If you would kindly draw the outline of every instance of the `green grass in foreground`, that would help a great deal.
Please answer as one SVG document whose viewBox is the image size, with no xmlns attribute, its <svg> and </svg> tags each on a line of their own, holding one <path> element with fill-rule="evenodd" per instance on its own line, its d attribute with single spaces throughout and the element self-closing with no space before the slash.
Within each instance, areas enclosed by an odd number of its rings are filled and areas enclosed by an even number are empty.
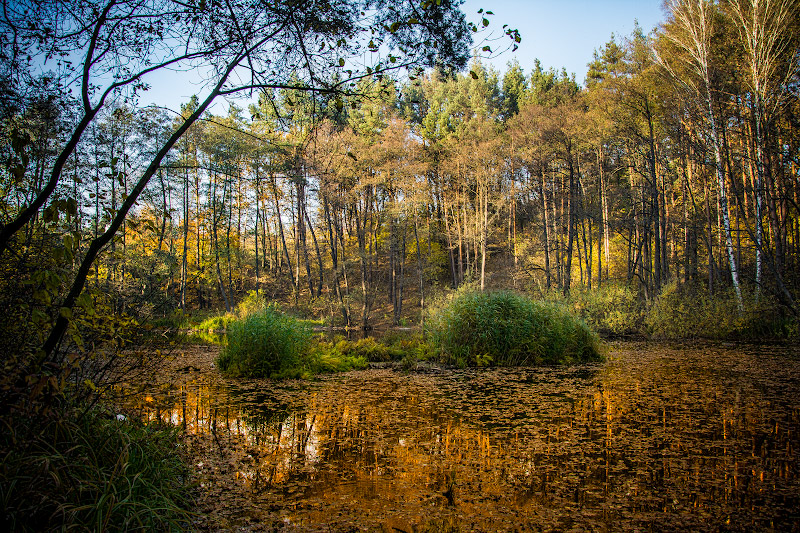
<svg viewBox="0 0 800 533">
<path fill-rule="evenodd" d="M 72 413 L 21 418 L 4 417 L 0 463 L 0 510 L 2 529 L 9 531 L 81 530 L 94 531 L 180 531 L 191 529 L 190 492 L 187 487 L 190 473 L 178 448 L 178 431 L 174 428 L 126 420 L 120 421 L 111 414 L 92 409 L 82 416 Z"/>
<path fill-rule="evenodd" d="M 458 366 L 509 366 L 555 364 L 570 364 L 601 360 L 598 336 L 581 320 L 562 307 L 551 303 L 536 301 L 526 296 L 508 291 L 493 292 L 460 292 L 448 303 L 432 311 L 427 327 L 428 343 L 437 351 L 441 362 Z"/>
</svg>

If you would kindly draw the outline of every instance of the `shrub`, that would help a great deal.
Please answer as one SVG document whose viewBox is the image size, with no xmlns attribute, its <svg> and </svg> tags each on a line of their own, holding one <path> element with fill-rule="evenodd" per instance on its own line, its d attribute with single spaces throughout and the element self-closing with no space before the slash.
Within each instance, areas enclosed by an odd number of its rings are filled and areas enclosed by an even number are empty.
<svg viewBox="0 0 800 533">
<path fill-rule="evenodd" d="M 596 335 L 585 323 L 558 305 L 537 301 L 513 292 L 503 291 L 494 293 L 476 292 L 459 293 L 452 301 L 432 313 L 428 320 L 429 343 L 438 351 L 443 362 L 460 366 L 482 366 L 495 365 L 502 366 L 573 363 L 600 359 L 599 342 Z"/>
<path fill-rule="evenodd" d="M 602 334 L 617 335 L 622 335 L 634 333 L 640 329 L 643 321 L 643 306 L 639 303 L 636 291 L 627 285 L 610 283 L 605 283 L 591 290 L 572 290 L 566 304 L 592 328 Z"/>
<path fill-rule="evenodd" d="M 236 307 L 236 314 L 240 319 L 248 316 L 251 314 L 263 311 L 269 306 L 264 295 L 255 291 L 249 291 L 247 295 Z"/>
<path fill-rule="evenodd" d="M 306 324 L 282 313 L 273 305 L 268 305 L 261 311 L 252 313 L 242 318 L 231 321 L 227 329 L 227 344 L 217 359 L 217 365 L 223 373 L 231 376 L 254 377 L 280 377 L 303 370 L 303 364 L 311 344 L 312 334 L 311 328 Z"/>
<path fill-rule="evenodd" d="M 763 294 L 757 299 L 754 294 L 746 289 L 742 291 L 744 309 L 740 311 L 735 293 L 732 289 L 710 294 L 705 285 L 700 283 L 680 284 L 673 281 L 664 286 L 647 311 L 644 324 L 652 337 L 676 339 L 681 338 L 707 338 L 737 340 L 751 340 L 767 338 L 783 338 L 790 334 L 790 321 L 781 311 L 779 305 Z"/>
</svg>

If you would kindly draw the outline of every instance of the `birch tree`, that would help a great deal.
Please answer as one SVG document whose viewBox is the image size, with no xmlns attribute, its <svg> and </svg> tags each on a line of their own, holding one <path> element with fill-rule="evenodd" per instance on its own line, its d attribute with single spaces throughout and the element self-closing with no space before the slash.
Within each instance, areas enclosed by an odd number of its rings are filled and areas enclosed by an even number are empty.
<svg viewBox="0 0 800 533">
<path fill-rule="evenodd" d="M 743 309 L 738 267 L 733 246 L 728 200 L 728 191 L 719 121 L 715 107 L 715 90 L 713 76 L 715 67 L 711 41 L 714 35 L 716 11 L 714 5 L 707 0 L 668 0 L 666 4 L 671 18 L 665 27 L 663 33 L 664 43 L 653 48 L 657 62 L 663 66 L 670 78 L 696 99 L 696 106 L 706 121 L 715 161 L 715 168 L 724 236 L 732 282 L 740 313 Z"/>
<path fill-rule="evenodd" d="M 784 59 L 791 44 L 790 34 L 791 22 L 797 17 L 800 4 L 797 0 L 731 0 L 728 7 L 736 27 L 745 58 L 744 79 L 750 94 L 750 104 L 755 133 L 753 141 L 755 146 L 755 192 L 756 291 L 760 291 L 762 275 L 763 241 L 763 201 L 765 133 L 781 106 L 789 95 L 788 82 L 798 71 L 798 61 Z M 779 268 L 770 260 L 771 266 L 780 290 L 793 308 L 793 298 L 783 283 Z"/>
</svg>

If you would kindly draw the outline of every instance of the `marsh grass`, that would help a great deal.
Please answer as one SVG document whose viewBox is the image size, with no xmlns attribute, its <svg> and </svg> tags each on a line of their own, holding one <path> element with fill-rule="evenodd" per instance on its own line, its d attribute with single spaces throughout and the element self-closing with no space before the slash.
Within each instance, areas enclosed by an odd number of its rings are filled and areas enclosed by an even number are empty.
<svg viewBox="0 0 800 533">
<path fill-rule="evenodd" d="M 97 531 L 182 531 L 191 528 L 191 494 L 188 485 L 190 473 L 178 446 L 178 433 L 175 428 L 126 420 L 122 421 L 97 409 L 92 409 L 84 414 L 74 413 L 24 419 L 6 419 L 2 438 L 3 444 L 0 495 L 4 531 L 76 530 Z"/>
<path fill-rule="evenodd" d="M 312 342 L 313 333 L 309 325 L 283 313 L 275 305 L 269 305 L 261 309 L 255 310 L 243 317 L 230 321 L 227 327 L 227 341 L 217 360 L 218 367 L 225 374 L 232 377 L 296 377 L 308 369 L 307 361 Z"/>
<path fill-rule="evenodd" d="M 459 366 L 506 366 L 577 363 L 601 359 L 598 336 L 582 321 L 561 306 L 552 303 L 537 301 L 523 295 L 508 291 L 493 292 L 463 292 L 433 311 L 428 320 L 427 332 L 429 344 L 437 350 L 443 363 Z"/>
</svg>

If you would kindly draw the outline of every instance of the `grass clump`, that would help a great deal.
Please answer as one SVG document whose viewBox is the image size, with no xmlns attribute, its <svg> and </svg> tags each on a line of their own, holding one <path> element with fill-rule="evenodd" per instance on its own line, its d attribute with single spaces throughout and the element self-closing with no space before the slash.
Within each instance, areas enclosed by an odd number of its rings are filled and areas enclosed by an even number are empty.
<svg viewBox="0 0 800 533">
<path fill-rule="evenodd" d="M 307 369 L 308 355 L 312 341 L 312 330 L 306 323 L 282 313 L 273 305 L 268 305 L 241 318 L 232 320 L 227 326 L 227 343 L 217 359 L 217 364 L 221 371 L 229 376 L 242 377 L 287 377 L 300 374 Z"/>
<path fill-rule="evenodd" d="M 494 292 L 461 292 L 451 301 L 433 312 L 428 320 L 428 341 L 438 352 L 442 362 L 459 366 L 505 366 L 577 363 L 601 359 L 597 335 L 582 321 L 562 307 L 552 303 L 537 301 L 523 295 L 508 291 Z"/>
<path fill-rule="evenodd" d="M 320 341 L 315 352 L 324 360 L 341 361 L 339 368 L 328 369 L 324 368 L 319 371 L 323 372 L 366 368 L 369 363 L 402 363 L 402 366 L 412 366 L 416 362 L 429 359 L 431 355 L 430 346 L 423 341 L 419 335 L 411 336 L 406 334 L 398 335 L 389 334 L 379 340 L 369 337 L 353 341 L 340 337 L 328 342 Z"/>
<path fill-rule="evenodd" d="M 339 372 L 362 369 L 366 368 L 369 362 L 366 356 L 356 350 L 349 349 L 349 341 L 333 342 L 328 342 L 320 341 L 314 347 L 308 355 L 306 367 L 309 374 L 315 374 Z"/>
<path fill-rule="evenodd" d="M 2 431 L 0 461 L 0 512 L 3 529 L 9 531 L 79 530 L 95 531 L 179 531 L 191 529 L 191 495 L 187 488 L 190 472 L 178 448 L 178 432 L 175 428 L 129 420 L 117 420 L 112 414 L 91 408 L 87 413 L 53 414 L 32 418 L 4 420 L 7 430 Z"/>
</svg>

